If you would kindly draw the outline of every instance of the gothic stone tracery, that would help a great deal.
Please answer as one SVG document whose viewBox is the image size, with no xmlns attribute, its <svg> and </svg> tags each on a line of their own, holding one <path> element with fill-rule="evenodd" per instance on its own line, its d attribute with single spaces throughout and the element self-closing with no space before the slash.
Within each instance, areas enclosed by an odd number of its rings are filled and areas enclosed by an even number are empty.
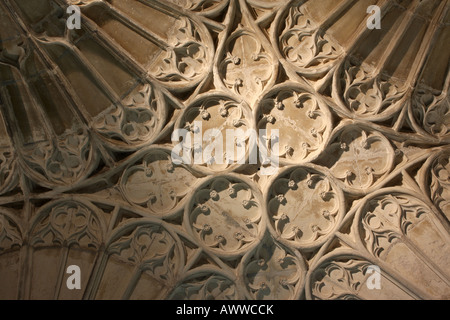
<svg viewBox="0 0 450 320">
<path fill-rule="evenodd" d="M 0 299 L 450 299 L 450 96 L 450 0 L 80 0 L 0 0 Z M 185 129 L 192 133 L 217 128 L 224 138 L 226 129 L 279 130 L 279 171 L 271 176 L 260 174 L 266 163 L 249 164 L 249 148 L 244 149 L 246 162 L 174 164 L 170 155 L 175 145 L 170 136 L 175 129 Z M 70 290 L 64 285 L 67 266 L 78 265 L 82 272 L 81 290 Z M 381 29 L 367 29 L 367 8 L 375 4 L 382 9 Z M 67 29 L 67 6 L 76 5 L 82 12 L 81 29 Z M 381 290 L 371 290 L 366 284 L 373 264 L 381 269 Z M 200 141 L 201 147 L 208 148 L 208 141 Z"/>
</svg>

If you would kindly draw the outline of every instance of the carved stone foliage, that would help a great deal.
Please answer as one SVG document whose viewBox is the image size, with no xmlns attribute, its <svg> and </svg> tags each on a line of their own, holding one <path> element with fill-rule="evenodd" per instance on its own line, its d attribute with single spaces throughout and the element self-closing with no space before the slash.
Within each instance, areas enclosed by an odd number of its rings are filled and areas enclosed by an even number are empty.
<svg viewBox="0 0 450 320">
<path fill-rule="evenodd" d="M 186 207 L 185 217 L 189 222 L 189 228 L 192 233 L 205 248 L 208 251 L 213 251 L 219 255 L 228 256 L 233 256 L 244 253 L 256 244 L 261 235 L 264 230 L 265 223 L 261 216 L 261 197 L 257 189 L 242 181 L 219 176 L 215 178 L 204 187 L 199 187 L 191 200 L 191 204 Z"/>
<path fill-rule="evenodd" d="M 266 237 L 256 249 L 246 256 L 247 263 L 243 270 L 244 274 L 244 280 L 248 291 L 251 297 L 258 300 L 267 299 L 295 299 L 299 297 L 301 293 L 300 288 L 304 280 L 305 267 L 303 259 L 296 254 L 295 251 L 291 251 L 275 241 L 270 237 Z"/>
<path fill-rule="evenodd" d="M 110 272 L 112 266 L 120 261 L 125 264 L 132 264 L 135 270 L 127 273 L 129 283 L 125 286 L 125 290 L 115 294 L 123 294 L 123 298 L 130 298 L 134 296 L 141 298 L 145 298 L 145 286 L 141 287 L 140 280 L 148 286 L 153 284 L 162 289 L 166 286 L 171 286 L 175 282 L 180 265 L 183 261 L 179 246 L 175 238 L 163 226 L 153 223 L 140 223 L 134 224 L 123 227 L 117 236 L 113 236 L 113 241 L 108 245 L 107 252 L 108 256 L 107 260 L 100 284 L 100 288 L 97 294 L 99 298 L 103 295 L 112 295 L 104 287 L 118 275 L 114 272 Z M 151 295 L 157 292 L 150 292 Z"/>
<path fill-rule="evenodd" d="M 285 27 L 279 36 L 279 40 L 280 50 L 282 54 L 294 67 L 297 72 L 306 77 L 317 77 L 330 70 L 330 69 L 342 53 L 342 48 L 327 34 L 324 31 L 318 24 L 311 20 L 305 12 L 305 7 L 301 5 L 295 5 L 291 7 L 287 7 L 287 15 L 284 19 Z"/>
<path fill-rule="evenodd" d="M 1 252 L 5 252 L 11 249 L 16 248 L 21 246 L 23 242 L 21 232 L 17 224 L 12 219 L 9 215 L 3 214 L 0 217 L 0 248 Z"/>
<path fill-rule="evenodd" d="M 178 300 L 233 300 L 238 299 L 237 290 L 236 286 L 233 282 L 222 275 L 218 274 L 211 270 L 205 280 L 205 276 L 200 273 L 197 278 L 193 277 L 189 278 L 179 286 L 173 292 L 169 297 L 169 299 Z"/>
<path fill-rule="evenodd" d="M 132 164 L 125 170 L 121 179 L 120 186 L 125 198 L 132 204 L 146 208 L 153 214 L 158 215 L 168 215 L 179 207 L 183 200 L 195 184 L 196 177 L 188 170 L 182 166 L 175 165 L 171 160 L 170 150 L 158 149 L 152 149 L 141 157 L 137 163 Z"/>
<path fill-rule="evenodd" d="M 427 176 L 428 180 L 426 180 L 429 184 L 429 189 L 427 193 L 429 194 L 431 199 L 438 209 L 439 208 L 443 214 L 444 213 L 448 220 L 450 213 L 450 199 L 449 186 L 450 180 L 450 155 L 447 151 L 437 155 L 436 159 L 433 159 L 432 166 Z"/>
<path fill-rule="evenodd" d="M 273 62 L 273 56 L 264 47 L 263 43 L 255 36 L 255 32 L 241 25 L 230 35 L 225 44 L 225 57 L 219 65 L 219 73 L 222 80 L 228 89 L 241 96 L 247 101 L 251 103 L 270 85 L 273 84 L 277 69 L 277 64 Z"/>
<path fill-rule="evenodd" d="M 275 180 L 269 190 L 268 214 L 271 219 L 272 225 L 277 236 L 286 243 L 299 248 L 308 248 L 315 247 L 324 242 L 337 226 L 342 218 L 343 195 L 341 191 L 334 183 L 322 173 L 307 167 L 298 167 L 290 170 Z"/>
<path fill-rule="evenodd" d="M 23 156 L 30 177 L 39 183 L 47 185 L 65 185 L 75 183 L 84 178 L 91 168 L 96 156 L 92 148 L 89 137 L 85 131 L 81 130 L 58 138 L 55 144 L 48 142 L 38 143 L 32 148 L 25 148 Z"/>
<path fill-rule="evenodd" d="M 37 218 L 31 232 L 31 240 L 30 244 L 33 246 L 49 246 L 58 245 L 65 246 L 78 245 L 84 247 L 92 247 L 98 249 L 102 241 L 102 235 L 101 224 L 96 215 L 88 205 L 75 201 L 65 201 L 54 204 L 50 207 L 45 209 L 38 213 Z"/>
<path fill-rule="evenodd" d="M 207 49 L 196 29 L 194 23 L 186 17 L 181 17 L 176 21 L 173 31 L 168 33 L 168 45 L 163 56 L 162 65 L 158 65 L 158 69 L 154 72 L 157 79 L 169 83 L 179 83 L 183 84 L 201 78 L 209 62 Z"/>
<path fill-rule="evenodd" d="M 367 280 L 367 268 L 371 264 L 367 261 L 356 259 L 349 259 L 351 260 L 338 261 L 334 261 L 324 264 L 320 270 L 315 272 L 311 285 L 311 294 L 313 298 L 326 300 L 333 299 L 353 300 L 358 298 L 366 280 Z"/>
<path fill-rule="evenodd" d="M 128 97 L 124 99 L 120 105 L 116 105 L 106 112 L 99 115 L 95 124 L 96 129 L 101 135 L 107 139 L 113 147 L 124 149 L 129 147 L 136 148 L 142 145 L 146 145 L 150 141 L 156 137 L 163 126 L 166 116 L 166 108 L 161 94 L 149 84 L 138 86 Z"/>
<path fill-rule="evenodd" d="M 0 299 L 359 299 L 450 299 L 450 182 L 449 1 L 207 0 L 0 0 Z M 69 290 L 66 286 L 66 269 L 75 264 L 81 269 L 81 290 Z M 382 29 L 368 29 L 366 7 L 380 5 Z M 76 5 L 81 13 L 81 29 L 69 29 L 67 6 Z M 267 175 L 267 165 L 273 160 L 278 166 Z"/>
<path fill-rule="evenodd" d="M 207 174 L 230 171 L 241 165 L 249 162 L 250 147 L 256 143 L 256 136 L 252 136 L 251 133 L 254 127 L 251 111 L 247 104 L 231 97 L 211 94 L 200 97 L 187 107 L 180 116 L 175 125 L 177 130 L 187 130 L 187 134 L 180 134 L 183 144 L 183 149 L 188 148 L 187 150 L 183 151 L 176 146 L 174 150 L 175 154 L 179 155 L 179 161 L 190 165 L 197 171 Z"/>
<path fill-rule="evenodd" d="M 422 129 L 431 135 L 440 138 L 447 138 L 449 134 L 450 116 L 450 105 L 448 93 L 448 87 L 447 90 L 441 93 L 433 93 L 433 91 L 428 89 L 419 89 L 414 96 L 412 103 L 415 113 L 415 119 Z"/>
<path fill-rule="evenodd" d="M 347 125 L 337 130 L 330 143 L 322 156 L 324 162 L 334 176 L 349 190 L 364 190 L 373 189 L 377 182 L 388 174 L 391 170 L 394 162 L 395 152 L 390 143 L 383 135 L 378 132 L 366 132 L 363 128 L 351 125 Z"/>
<path fill-rule="evenodd" d="M 314 159 L 323 149 L 332 129 L 331 116 L 329 110 L 322 100 L 311 93 L 305 88 L 297 87 L 294 85 L 282 85 L 274 88 L 262 99 L 259 106 L 258 129 L 266 129 L 269 136 L 274 129 L 279 130 L 279 136 L 278 140 L 280 161 L 289 164 L 299 163 Z M 271 136 L 267 144 L 271 145 L 273 139 Z"/>
<path fill-rule="evenodd" d="M 339 92 L 335 92 L 336 101 L 341 102 L 342 107 L 347 109 L 356 116 L 363 118 L 374 118 L 379 115 L 388 113 L 389 109 L 397 109 L 405 91 L 400 88 L 392 79 L 386 78 L 381 75 L 375 75 L 368 67 L 356 65 L 347 59 L 337 70 L 334 80 L 336 85 L 333 89 Z"/>
</svg>

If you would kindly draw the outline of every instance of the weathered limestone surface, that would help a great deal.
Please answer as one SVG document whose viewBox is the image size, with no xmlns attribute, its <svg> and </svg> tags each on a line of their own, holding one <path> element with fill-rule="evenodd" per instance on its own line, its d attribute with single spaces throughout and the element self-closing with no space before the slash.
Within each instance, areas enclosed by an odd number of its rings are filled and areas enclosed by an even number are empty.
<svg viewBox="0 0 450 320">
<path fill-rule="evenodd" d="M 0 299 L 450 299 L 450 1 L 446 0 L 169 0 L 0 0 Z M 267 145 L 274 141 L 270 130 L 279 129 L 279 171 L 269 176 L 260 174 L 266 163 L 249 164 L 249 139 L 234 140 L 237 149 L 243 142 L 246 162 L 238 164 L 237 153 L 230 163 L 174 164 L 170 154 L 177 143 L 170 138 L 176 128 L 202 133 L 215 128 L 226 138 L 226 129 L 268 130 Z M 78 5 L 82 14 L 81 29 L 69 30 L 66 25 L 68 5 Z M 68 290 L 66 268 L 72 264 L 81 268 L 81 290 Z M 381 30 L 367 28 L 368 6 L 381 7 Z M 367 285 L 371 265 L 381 269 L 381 289 L 370 289 Z M 205 150 L 211 141 L 198 141 Z"/>
</svg>

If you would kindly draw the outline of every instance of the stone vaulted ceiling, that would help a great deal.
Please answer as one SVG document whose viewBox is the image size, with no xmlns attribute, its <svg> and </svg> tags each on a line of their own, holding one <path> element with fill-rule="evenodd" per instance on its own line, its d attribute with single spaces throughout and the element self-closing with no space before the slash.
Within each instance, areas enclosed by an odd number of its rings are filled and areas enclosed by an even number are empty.
<svg viewBox="0 0 450 320">
<path fill-rule="evenodd" d="M 450 1 L 446 0 L 220 0 L 0 0 L 0 299 L 450 299 L 450 95 Z M 202 129 L 279 129 L 279 171 L 269 176 L 261 174 L 264 164 L 212 163 L 176 164 L 170 158 L 175 145 L 170 136 L 177 129 L 198 130 L 193 123 L 200 120 Z M 81 267 L 81 290 L 69 290 L 64 282 L 69 264 Z M 82 10 L 81 29 L 67 29 L 68 5 L 76 5 Z M 367 28 L 368 6 L 381 7 L 381 29 Z M 369 266 L 378 266 L 381 271 L 381 289 L 368 288 Z"/>
</svg>

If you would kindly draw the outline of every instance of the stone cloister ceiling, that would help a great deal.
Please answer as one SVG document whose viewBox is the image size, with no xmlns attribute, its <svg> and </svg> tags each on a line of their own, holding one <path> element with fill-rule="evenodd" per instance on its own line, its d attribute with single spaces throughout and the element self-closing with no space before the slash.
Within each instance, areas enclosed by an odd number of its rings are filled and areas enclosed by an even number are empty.
<svg viewBox="0 0 450 320">
<path fill-rule="evenodd" d="M 446 299 L 450 299 L 450 97 L 450 1 L 446 0 L 169 0 L 0 0 L 0 299 Z M 194 121 L 201 121 L 201 131 L 218 128 L 225 138 L 225 129 L 279 129 L 279 171 L 271 175 L 260 174 L 266 164 L 210 163 L 177 164 L 172 161 L 172 133 L 177 129 L 199 130 Z M 66 269 L 70 264 L 81 267 L 81 290 L 69 290 L 66 286 Z M 67 29 L 68 5 L 76 5 L 82 10 L 81 29 Z M 381 7 L 381 29 L 367 28 L 368 6 Z M 381 288 L 368 288 L 369 266 L 380 267 Z"/>
</svg>

